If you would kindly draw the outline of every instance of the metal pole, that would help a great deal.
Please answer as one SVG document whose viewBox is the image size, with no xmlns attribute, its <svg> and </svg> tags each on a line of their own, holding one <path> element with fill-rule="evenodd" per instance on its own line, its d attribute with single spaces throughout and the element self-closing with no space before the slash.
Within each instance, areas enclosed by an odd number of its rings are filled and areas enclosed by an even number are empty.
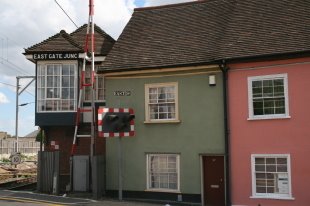
<svg viewBox="0 0 310 206">
<path fill-rule="evenodd" d="M 92 87 L 92 91 L 91 89 L 92 97 L 91 105 L 92 109 L 92 113 L 91 130 L 91 146 L 90 151 L 91 155 L 91 159 L 93 158 L 95 151 L 94 152 L 95 146 L 94 148 L 95 140 L 95 102 L 94 104 L 95 96 L 95 70 L 94 57 L 95 59 L 94 52 L 94 46 L 95 42 L 94 35 L 94 18 L 93 20 L 94 14 L 94 5 L 93 0 L 90 0 L 89 3 L 90 10 L 91 28 L 91 71 L 92 69 L 91 75 L 92 81 L 91 79 Z"/>
<path fill-rule="evenodd" d="M 118 191 L 119 201 L 122 201 L 123 197 L 122 184 L 122 150 L 121 137 L 117 138 L 119 139 L 118 144 L 118 161 L 119 173 L 118 171 L 119 175 L 119 189 Z"/>
<path fill-rule="evenodd" d="M 15 129 L 16 145 L 16 151 L 14 152 L 19 152 L 19 145 L 18 128 L 18 124 L 19 108 L 19 95 L 34 81 L 36 77 L 34 76 L 17 76 L 16 79 L 17 79 L 16 88 L 16 116 Z M 20 78 L 32 78 L 31 82 L 30 82 L 19 92 L 20 87 L 19 82 Z"/>
<path fill-rule="evenodd" d="M 15 130 L 16 144 L 16 152 L 20 151 L 19 150 L 19 145 L 18 130 L 18 119 L 19 107 L 18 109 L 19 105 L 18 107 L 19 103 L 19 77 L 16 77 L 17 81 L 16 86 L 16 115 Z"/>
</svg>

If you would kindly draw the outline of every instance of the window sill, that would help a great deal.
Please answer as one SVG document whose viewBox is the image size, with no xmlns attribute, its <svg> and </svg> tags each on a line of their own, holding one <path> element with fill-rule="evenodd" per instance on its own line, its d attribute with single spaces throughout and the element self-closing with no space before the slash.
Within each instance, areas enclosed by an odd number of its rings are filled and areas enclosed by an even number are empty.
<svg viewBox="0 0 310 206">
<path fill-rule="evenodd" d="M 158 121 L 151 120 L 147 120 L 143 122 L 145 123 L 143 124 L 164 124 L 169 123 L 167 124 L 172 123 L 179 123 L 182 121 L 178 120 L 156 120 Z"/>
<path fill-rule="evenodd" d="M 161 189 L 146 189 L 145 192 L 158 192 L 173 193 L 179 194 L 182 193 L 178 190 L 175 190 Z"/>
<path fill-rule="evenodd" d="M 288 197 L 274 196 L 250 196 L 251 199 L 270 199 L 285 200 L 295 200 L 295 198 L 293 197 Z"/>
<path fill-rule="evenodd" d="M 249 117 L 247 120 L 251 121 L 256 120 L 265 120 L 280 119 L 289 119 L 292 117 L 290 116 L 259 116 L 255 117 Z"/>
</svg>

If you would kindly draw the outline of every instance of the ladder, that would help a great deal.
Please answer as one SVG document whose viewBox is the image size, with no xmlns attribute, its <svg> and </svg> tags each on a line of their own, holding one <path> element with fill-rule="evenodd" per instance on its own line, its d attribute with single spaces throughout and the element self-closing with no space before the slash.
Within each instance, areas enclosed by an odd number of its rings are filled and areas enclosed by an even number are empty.
<svg viewBox="0 0 310 206">
<path fill-rule="evenodd" d="M 93 19 L 94 13 L 94 5 L 93 0 L 89 0 L 89 15 L 86 36 L 85 41 L 84 52 L 83 65 L 81 73 L 80 81 L 79 94 L 77 110 L 76 115 L 75 127 L 73 141 L 71 151 L 71 159 L 76 154 L 77 146 L 77 138 L 87 137 L 91 139 L 90 148 L 90 155 L 92 158 L 94 154 L 95 132 L 95 103 L 94 105 L 95 99 L 95 74 L 94 51 L 94 23 Z M 80 115 L 84 112 L 91 112 L 91 130 L 89 134 L 79 134 L 80 120 Z M 91 109 L 84 109 L 82 103 L 83 95 L 85 91 L 85 87 L 91 87 Z M 91 61 L 91 74 L 90 83 L 85 83 L 85 77 L 86 63 Z M 71 161 L 70 167 L 71 173 L 71 178 L 73 174 L 72 167 L 72 159 Z M 88 46 L 89 42 L 89 38 L 91 47 L 89 51 Z"/>
</svg>

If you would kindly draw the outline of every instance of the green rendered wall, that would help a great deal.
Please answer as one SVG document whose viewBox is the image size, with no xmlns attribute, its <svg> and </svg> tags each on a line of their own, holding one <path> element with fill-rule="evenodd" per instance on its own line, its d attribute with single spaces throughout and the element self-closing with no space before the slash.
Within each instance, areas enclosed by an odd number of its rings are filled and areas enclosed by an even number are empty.
<svg viewBox="0 0 310 206">
<path fill-rule="evenodd" d="M 200 74 L 180 76 L 148 77 L 143 78 L 117 79 L 106 79 L 106 107 L 127 108 L 133 108 L 135 112 L 135 126 L 136 136 L 132 137 L 127 137 L 122 139 L 123 159 L 123 189 L 133 191 L 146 191 L 146 154 L 151 153 L 176 153 L 180 154 L 180 189 L 181 193 L 194 194 L 201 194 L 201 179 L 200 154 L 224 154 L 224 127 L 222 73 L 216 71 L 216 86 L 209 86 L 209 74 Z M 164 83 L 167 82 L 178 82 L 179 117 L 182 122 L 178 123 L 148 124 L 144 123 L 145 117 L 145 84 L 156 83 Z M 118 138 L 109 138 L 106 145 L 107 151 L 106 159 L 107 163 L 106 167 L 107 171 L 107 190 L 118 190 Z M 114 91 L 131 91 L 131 96 L 114 96 Z"/>
</svg>

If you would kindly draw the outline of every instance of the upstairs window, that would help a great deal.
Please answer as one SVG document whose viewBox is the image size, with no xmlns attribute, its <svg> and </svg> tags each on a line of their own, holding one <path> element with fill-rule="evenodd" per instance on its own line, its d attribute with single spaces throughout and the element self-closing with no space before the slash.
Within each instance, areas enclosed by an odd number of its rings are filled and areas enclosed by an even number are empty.
<svg viewBox="0 0 310 206">
<path fill-rule="evenodd" d="M 282 118 L 289 117 L 288 103 L 287 74 L 280 74 L 278 75 L 272 75 L 249 77 L 248 80 L 248 84 L 249 106 L 249 119 L 261 119 L 278 118 Z"/>
<path fill-rule="evenodd" d="M 146 122 L 174 122 L 178 121 L 178 87 L 177 83 L 161 83 L 159 84 L 149 84 L 145 85 L 146 117 Z"/>
<path fill-rule="evenodd" d="M 104 101 L 104 80 L 103 76 L 100 76 L 96 75 L 95 80 L 95 101 Z M 88 65 L 85 69 L 85 82 L 86 84 L 90 84 L 91 82 L 91 67 L 89 66 Z M 91 100 L 91 87 L 85 87 L 85 90 L 84 101 L 90 102 Z M 97 72 L 97 67 L 95 69 Z"/>
<path fill-rule="evenodd" d="M 77 87 L 77 68 L 76 64 L 39 64 L 37 72 L 37 112 L 59 112 L 76 111 L 77 93 L 76 89 Z"/>
</svg>

